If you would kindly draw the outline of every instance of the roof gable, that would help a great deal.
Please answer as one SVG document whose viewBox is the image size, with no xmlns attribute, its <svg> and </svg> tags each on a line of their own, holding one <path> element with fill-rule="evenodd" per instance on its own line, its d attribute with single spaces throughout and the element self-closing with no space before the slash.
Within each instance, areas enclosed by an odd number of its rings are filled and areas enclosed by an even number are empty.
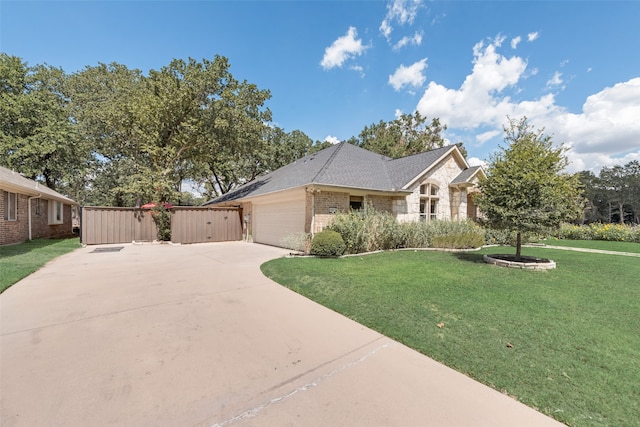
<svg viewBox="0 0 640 427">
<path fill-rule="evenodd" d="M 451 185 L 471 184 L 474 177 L 480 173 L 484 174 L 483 170 L 481 166 L 474 166 L 466 169 L 461 172 L 457 177 L 452 180 Z"/>
</svg>

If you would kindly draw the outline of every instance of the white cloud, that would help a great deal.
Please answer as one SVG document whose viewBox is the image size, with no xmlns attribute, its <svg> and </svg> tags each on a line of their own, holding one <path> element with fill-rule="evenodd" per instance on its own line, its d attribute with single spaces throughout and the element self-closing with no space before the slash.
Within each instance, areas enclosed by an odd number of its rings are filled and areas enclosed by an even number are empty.
<svg viewBox="0 0 640 427">
<path fill-rule="evenodd" d="M 336 67 L 341 67 L 346 60 L 362 54 L 370 46 L 363 45 L 362 40 L 357 38 L 357 31 L 355 27 L 350 27 L 345 35 L 335 40 L 330 46 L 325 49 L 325 53 L 321 63 L 322 67 L 327 70 Z"/>
<path fill-rule="evenodd" d="M 481 134 L 476 135 L 476 140 L 481 144 L 483 144 L 489 140 L 492 139 L 502 133 L 498 130 L 491 130 L 493 131 L 488 131 Z"/>
<path fill-rule="evenodd" d="M 428 58 L 423 58 L 423 59 L 409 66 L 400 65 L 393 74 L 389 76 L 388 82 L 397 92 L 405 86 L 410 86 L 417 88 L 423 85 L 426 80 L 426 76 L 423 74 L 427 66 L 426 62 Z"/>
<path fill-rule="evenodd" d="M 480 166 L 484 167 L 486 166 L 486 162 L 476 157 L 471 157 L 467 159 L 467 162 L 471 167 L 476 166 Z"/>
<path fill-rule="evenodd" d="M 366 77 L 365 76 L 364 70 L 362 66 L 358 65 L 353 65 L 348 68 L 359 73 L 362 78 Z"/>
<path fill-rule="evenodd" d="M 402 110 L 398 109 L 396 109 L 394 113 L 395 118 L 398 119 L 402 116 L 403 113 Z"/>
<path fill-rule="evenodd" d="M 325 137 L 324 141 L 329 142 L 334 145 L 340 143 L 341 141 L 336 137 L 331 135 L 327 135 L 329 136 Z"/>
<path fill-rule="evenodd" d="M 516 49 L 518 44 L 521 42 L 522 39 L 519 35 L 511 40 L 511 47 L 512 49 Z"/>
<path fill-rule="evenodd" d="M 575 155 L 592 154 L 625 155 L 640 156 L 640 104 L 640 76 L 627 81 L 616 84 L 588 97 L 583 105 L 581 113 L 577 114 L 568 112 L 563 109 L 556 114 L 539 119 L 540 124 L 546 124 L 547 130 L 554 133 L 554 140 L 565 143 L 570 146 Z"/>
<path fill-rule="evenodd" d="M 396 43 L 393 47 L 394 50 L 397 50 L 409 44 L 420 46 L 422 42 L 423 37 L 423 33 L 419 31 L 416 31 L 412 37 L 406 36 L 404 37 Z"/>
<path fill-rule="evenodd" d="M 467 76 L 460 89 L 451 89 L 432 81 L 428 86 L 417 106 L 417 110 L 422 114 L 429 117 L 438 117 L 450 127 L 469 128 L 474 128 L 484 124 L 499 126 L 507 114 L 512 113 L 510 106 L 510 98 L 497 96 L 506 88 L 514 86 L 519 80 L 527 67 L 527 63 L 520 57 L 507 58 L 497 53 L 497 48 L 504 39 L 498 38 L 486 45 L 482 41 L 473 47 L 474 56 L 472 73 Z"/>
<path fill-rule="evenodd" d="M 388 41 L 393 30 L 392 22 L 401 25 L 412 24 L 422 4 L 423 0 L 390 0 L 387 5 L 387 13 L 379 28 L 380 31 Z"/>
<path fill-rule="evenodd" d="M 551 88 L 556 87 L 562 85 L 563 81 L 562 79 L 562 75 L 563 74 L 558 71 L 556 71 L 550 80 L 547 81 L 546 86 L 547 88 Z"/>
<path fill-rule="evenodd" d="M 528 34 L 527 38 L 528 42 L 532 42 L 539 38 L 539 33 L 537 32 L 532 32 Z"/>
<path fill-rule="evenodd" d="M 568 156 L 573 163 L 568 170 L 574 171 L 599 168 L 623 163 L 640 158 L 640 76 L 606 88 L 588 97 L 579 113 L 572 113 L 557 104 L 554 95 L 550 93 L 536 99 L 516 101 L 504 93 L 506 88 L 515 86 L 520 80 L 527 77 L 525 72 L 527 64 L 521 57 L 506 58 L 497 52 L 498 45 L 494 42 L 487 45 L 479 42 L 474 48 L 474 67 L 459 89 L 448 88 L 433 81 L 429 83 L 416 108 L 424 116 L 437 117 L 451 129 L 484 130 L 475 137 L 480 144 L 485 143 L 500 133 L 508 115 L 514 118 L 527 116 L 536 128 L 545 128 L 545 133 L 553 137 L 554 142 L 566 144 L 570 149 Z M 557 73 L 549 82 L 561 84 L 563 74 Z"/>
</svg>

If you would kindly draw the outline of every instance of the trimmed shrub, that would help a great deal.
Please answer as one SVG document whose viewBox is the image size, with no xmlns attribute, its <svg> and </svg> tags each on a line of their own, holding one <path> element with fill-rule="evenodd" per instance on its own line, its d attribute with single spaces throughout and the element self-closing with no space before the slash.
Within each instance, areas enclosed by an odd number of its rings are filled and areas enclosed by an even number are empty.
<svg viewBox="0 0 640 427">
<path fill-rule="evenodd" d="M 311 254 L 319 256 L 340 256 L 345 253 L 346 246 L 344 241 L 340 234 L 331 230 L 325 230 L 316 234 L 312 240 L 311 245 Z"/>
</svg>

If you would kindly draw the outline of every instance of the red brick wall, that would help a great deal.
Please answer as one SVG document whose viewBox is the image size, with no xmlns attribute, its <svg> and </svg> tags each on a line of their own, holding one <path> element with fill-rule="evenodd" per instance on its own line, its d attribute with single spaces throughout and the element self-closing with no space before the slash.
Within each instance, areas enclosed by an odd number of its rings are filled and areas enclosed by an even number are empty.
<svg viewBox="0 0 640 427">
<path fill-rule="evenodd" d="M 28 240 L 28 218 L 27 214 L 28 202 L 28 198 L 26 195 L 18 194 L 17 201 L 17 217 L 15 221 L 11 220 L 12 221 L 5 220 L 5 213 L 8 208 L 5 204 L 5 192 L 0 190 L 0 244 L 8 244 L 19 243 Z"/>
<path fill-rule="evenodd" d="M 31 203 L 32 223 L 32 238 L 66 237 L 72 235 L 71 205 L 63 205 L 63 224 L 48 225 L 48 216 L 49 202 L 45 199 L 32 199 Z M 5 220 L 5 198 L 4 191 L 0 191 L 0 245 L 9 244 L 20 243 L 28 240 L 29 234 L 29 219 L 27 214 L 28 208 L 28 195 L 18 194 L 18 198 L 17 221 L 9 221 Z"/>
</svg>

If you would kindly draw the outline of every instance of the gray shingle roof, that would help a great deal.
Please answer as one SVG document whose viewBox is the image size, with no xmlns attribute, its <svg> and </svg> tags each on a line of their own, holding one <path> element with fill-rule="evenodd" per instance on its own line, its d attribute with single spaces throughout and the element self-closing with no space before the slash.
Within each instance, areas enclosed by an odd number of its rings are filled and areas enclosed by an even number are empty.
<svg viewBox="0 0 640 427">
<path fill-rule="evenodd" d="M 387 165 L 391 176 L 397 188 L 402 188 L 414 179 L 426 169 L 431 166 L 446 154 L 452 150 L 454 146 L 451 145 L 401 158 L 389 160 Z"/>
<path fill-rule="evenodd" d="M 77 205 L 77 202 L 53 190 L 42 184 L 27 178 L 16 172 L 1 166 L 0 167 L 0 187 L 8 191 L 35 196 L 40 195 L 44 198 L 56 200 L 64 203 Z"/>
<path fill-rule="evenodd" d="M 213 204 L 266 194 L 278 191 L 314 184 L 382 191 L 399 191 L 435 162 L 455 147 L 448 146 L 422 153 L 397 159 L 393 159 L 361 148 L 349 143 L 343 142 L 304 157 L 275 171 L 260 177 L 216 199 L 209 201 L 204 204 Z"/>
<path fill-rule="evenodd" d="M 458 184 L 469 183 L 470 181 L 473 177 L 481 168 L 481 166 L 474 166 L 466 169 L 461 172 L 457 177 L 452 180 L 451 184 Z"/>
</svg>

